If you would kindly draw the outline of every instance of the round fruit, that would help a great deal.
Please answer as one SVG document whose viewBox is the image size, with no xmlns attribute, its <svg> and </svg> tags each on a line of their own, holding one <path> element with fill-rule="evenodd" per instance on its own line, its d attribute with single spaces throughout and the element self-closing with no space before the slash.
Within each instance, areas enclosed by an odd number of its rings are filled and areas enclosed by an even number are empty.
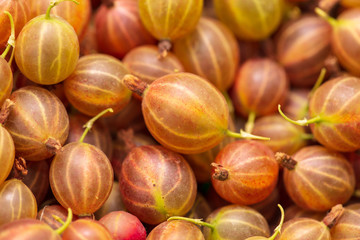
<svg viewBox="0 0 360 240">
<path fill-rule="evenodd" d="M 68 227 L 63 233 L 62 236 L 62 240 L 73 240 L 77 239 L 98 240 L 98 239 L 105 240 L 113 240 L 113 239 L 110 233 L 103 225 L 98 222 L 94 220 L 88 219 L 80 219 L 71 223 Z"/>
<path fill-rule="evenodd" d="M 46 159 L 54 155 L 55 151 L 65 142 L 68 135 L 69 127 L 69 119 L 65 108 L 59 99 L 55 95 L 40 87 L 28 86 L 15 91 L 11 95 L 10 100 L 16 103 L 12 107 L 9 115 L 4 125 L 11 135 L 14 141 L 16 151 L 16 155 L 32 161 L 38 161 Z"/>
<path fill-rule="evenodd" d="M 271 149 L 259 142 L 248 140 L 240 140 L 229 144 L 219 152 L 213 164 L 214 168 L 212 178 L 212 184 L 218 194 L 227 201 L 241 205 L 248 205 L 257 203 L 267 198 L 275 188 L 277 181 L 279 168 Z"/>
<path fill-rule="evenodd" d="M 185 240 L 189 239 L 194 240 L 205 240 L 205 239 L 200 229 L 195 225 L 191 223 L 185 221 L 179 220 L 173 220 L 175 221 L 170 221 L 164 222 L 155 227 L 149 234 L 147 238 L 147 240 L 156 240 L 160 239 L 165 240 Z"/>
<path fill-rule="evenodd" d="M 355 185 L 355 176 L 351 165 L 341 154 L 327 149 L 321 146 L 309 146 L 303 148 L 290 157 L 285 154 L 279 153 L 275 155 L 280 164 L 284 167 L 284 183 L 287 191 L 292 200 L 299 206 L 306 210 L 319 211 L 325 211 L 337 204 L 342 204 L 347 202 L 353 194 Z"/>
<path fill-rule="evenodd" d="M 65 94 L 70 103 L 78 110 L 83 113 L 90 116 L 95 116 L 100 112 L 108 108 L 112 108 L 113 112 L 112 115 L 117 113 L 127 105 L 131 97 L 131 92 L 125 87 L 121 81 L 122 77 L 129 72 L 122 63 L 122 62 L 112 56 L 101 54 L 90 54 L 80 58 L 74 72 L 64 81 L 64 88 Z"/>
<path fill-rule="evenodd" d="M 36 83 L 48 85 L 55 84 L 64 80 L 72 73 L 76 66 L 79 56 L 79 43 L 78 38 L 72 26 L 62 18 L 52 15 L 50 17 L 50 10 L 62 0 L 52 1 L 46 13 L 34 18 L 27 23 L 21 31 L 17 39 L 15 51 L 15 58 L 17 65 L 21 71 L 27 78 Z"/>
<path fill-rule="evenodd" d="M 185 215 L 191 208 L 195 200 L 197 187 L 194 173 L 188 164 L 182 156 L 161 146 L 152 145 L 154 146 L 141 146 L 132 149 L 127 156 L 122 165 L 119 181 L 122 199 L 127 210 L 136 216 L 143 222 L 150 224 L 157 224 L 165 221 L 168 217 L 178 215 Z"/>
<path fill-rule="evenodd" d="M 277 28 L 281 21 L 283 13 L 283 0 L 214 0 L 214 6 L 216 14 L 235 34 L 240 39 L 254 41 L 262 40 L 270 36 Z"/>
</svg>

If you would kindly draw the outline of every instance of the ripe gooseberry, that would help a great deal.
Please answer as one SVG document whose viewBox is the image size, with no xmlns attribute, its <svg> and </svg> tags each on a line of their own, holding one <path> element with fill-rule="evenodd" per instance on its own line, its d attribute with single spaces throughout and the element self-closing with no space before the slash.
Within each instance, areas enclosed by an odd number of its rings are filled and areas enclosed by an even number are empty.
<svg viewBox="0 0 360 240">
<path fill-rule="evenodd" d="M 281 205 L 279 203 L 278 206 L 280 209 L 281 213 L 281 217 L 279 225 L 274 229 L 274 231 L 273 235 L 268 238 L 263 236 L 253 236 L 246 239 L 247 240 L 273 240 L 281 233 L 281 229 L 283 224 L 284 218 L 284 211 Z"/>
<path fill-rule="evenodd" d="M 144 46 L 140 46 L 131 50 L 128 54 L 124 57 L 123 62 L 130 72 L 132 74 L 140 78 L 148 84 L 150 84 L 157 79 L 168 74 L 173 73 L 180 72 L 184 72 L 184 68 L 178 57 L 169 51 L 166 58 L 158 58 L 158 50 L 156 46 L 150 45 L 146 45 Z"/>
<path fill-rule="evenodd" d="M 9 17 L 11 29 L 11 33 L 7 43 L 6 49 L 4 51 L 0 56 L 0 107 L 4 103 L 5 99 L 9 98 L 10 95 L 13 87 L 13 74 L 10 66 L 11 64 L 12 59 L 14 51 L 13 49 L 12 54 L 9 64 L 5 59 L 12 46 L 14 49 L 15 45 L 15 27 L 14 22 L 12 16 L 8 11 L 4 11 L 4 15 L 5 14 Z"/>
<path fill-rule="evenodd" d="M 226 91 L 234 82 L 236 70 L 239 64 L 239 49 L 238 44 L 234 35 L 224 24 L 217 20 L 209 18 L 201 17 L 195 30 L 186 36 L 174 42 L 174 53 L 180 60 L 184 66 L 187 72 L 190 72 L 202 77 L 212 83 L 221 91 Z"/>
<path fill-rule="evenodd" d="M 67 21 L 74 29 L 80 40 L 83 37 L 91 16 L 91 0 L 77 0 L 79 3 L 77 7 L 73 7 L 73 3 L 69 2 L 65 2 L 60 5 L 52 10 L 52 14 L 60 17 Z M 45 13 L 51 1 L 52 0 L 30 0 L 30 5 L 31 13 L 32 17 L 35 17 L 44 13 Z"/>
<path fill-rule="evenodd" d="M 98 9 L 95 16 L 95 25 L 97 46 L 101 52 L 111 55 L 117 58 L 123 58 L 129 51 L 138 46 L 148 44 L 155 44 L 155 40 L 143 25 L 140 19 L 137 1 L 131 0 L 103 0 L 103 4 Z"/>
<path fill-rule="evenodd" d="M 126 106 L 130 100 L 131 96 L 131 91 L 128 90 L 121 81 L 124 75 L 128 73 L 128 71 L 121 61 L 109 55 L 101 54 L 90 54 L 80 58 L 73 73 L 64 81 L 64 88 L 65 94 L 70 103 L 79 111 L 89 116 L 95 116 L 100 112 L 108 108 L 114 109 L 111 113 L 107 113 L 107 116 L 116 114 Z"/>
<path fill-rule="evenodd" d="M 279 32 L 276 39 L 276 52 L 278 61 L 285 69 L 292 86 L 303 87 L 310 87 L 315 83 L 321 69 L 324 66 L 326 58 L 329 56 L 331 48 L 330 46 L 331 38 L 331 26 L 324 20 L 315 16 L 303 16 L 286 24 Z"/>
<path fill-rule="evenodd" d="M 319 211 L 325 211 L 337 204 L 342 204 L 347 202 L 353 194 L 355 185 L 355 176 L 351 164 L 339 153 L 327 149 L 321 146 L 309 146 L 301 149 L 291 157 L 283 153 L 276 153 L 275 158 L 284 168 L 284 183 L 287 191 L 292 200 L 299 206 L 306 210 Z"/>
<path fill-rule="evenodd" d="M 360 237 L 360 231 L 359 227 L 360 217 L 360 203 L 357 203 L 346 206 L 342 215 L 339 219 L 334 227 L 332 227 L 330 231 L 332 240 L 354 239 L 359 239 Z"/>
<path fill-rule="evenodd" d="M 206 240 L 244 240 L 250 237 L 255 236 L 263 236 L 268 237 L 270 233 L 269 227 L 267 222 L 263 216 L 255 210 L 249 207 L 236 205 L 230 205 L 214 210 L 207 218 L 205 223 L 199 219 L 193 219 L 182 217 L 170 217 L 167 221 L 176 220 L 184 220 L 205 227 L 203 231 Z"/>
<path fill-rule="evenodd" d="M 29 86 L 16 90 L 11 94 L 10 99 L 14 103 L 4 125 L 14 140 L 16 155 L 31 161 L 39 161 L 49 158 L 54 155 L 56 150 L 60 148 L 62 144 L 64 144 L 68 135 L 69 127 L 69 119 L 65 107 L 58 98 L 47 90 L 39 87 Z"/>
<path fill-rule="evenodd" d="M 235 34 L 240 39 L 254 41 L 262 40 L 270 36 L 277 28 L 281 21 L 283 14 L 283 0 L 263 0 L 259 1 L 245 0 L 231 0 L 233 1 L 225 0 L 214 0 L 214 6 L 216 14 L 220 20 L 224 22 Z"/>
<path fill-rule="evenodd" d="M 233 137 L 242 138 L 267 139 L 255 136 L 242 131 L 240 134 L 228 130 L 228 124 L 229 112 L 227 102 L 221 93 L 212 84 L 200 77 L 189 73 L 177 73 L 173 74 L 169 74 L 158 79 L 149 85 L 134 76 L 127 75 L 123 78 L 124 84 L 134 92 L 143 97 L 142 104 L 142 111 L 147 128 L 155 139 L 161 144 L 169 149 L 180 153 L 189 154 L 201 153 L 214 147 L 220 143 L 226 135 Z"/>
<path fill-rule="evenodd" d="M 349 9 L 343 12 L 335 19 L 329 16 L 329 15 L 319 8 L 316 8 L 315 11 L 318 15 L 326 20 L 330 23 L 332 28 L 331 39 L 331 44 L 332 50 L 334 54 L 337 58 L 342 66 L 353 75 L 360 77 L 360 59 L 357 53 L 360 51 L 360 44 L 358 40 L 360 36 L 359 32 L 360 28 L 359 19 L 360 21 L 360 10 L 356 8 Z"/>
<path fill-rule="evenodd" d="M 194 173 L 184 158 L 179 154 L 157 145 L 144 146 L 136 147 L 131 150 L 122 164 L 119 182 L 122 199 L 127 210 L 136 216 L 143 222 L 150 224 L 157 224 L 166 220 L 169 216 L 184 215 L 190 210 L 195 200 L 197 187 Z"/>
<path fill-rule="evenodd" d="M 276 237 L 276 240 L 290 240 L 288 239 L 295 240 L 313 239 L 322 240 L 332 240 L 330 233 L 330 229 L 334 226 L 342 215 L 344 210 L 341 204 L 333 206 L 331 210 L 324 218 L 321 222 L 313 219 L 307 218 L 295 218 L 284 223 L 282 229 L 281 234 Z"/>
<path fill-rule="evenodd" d="M 62 240 L 68 240 L 81 239 L 94 240 L 98 239 L 105 240 L 113 240 L 113 239 L 109 231 L 101 224 L 97 221 L 89 219 L 78 219 L 70 224 L 63 233 L 62 236 Z"/>
<path fill-rule="evenodd" d="M 0 206 L 1 204 L 0 213 L 0 226 L 4 224 L 9 223 L 15 220 L 25 218 L 31 218 L 35 219 L 37 214 L 37 205 L 35 197 L 31 191 L 21 180 L 13 178 L 4 182 L 0 186 Z"/>
<path fill-rule="evenodd" d="M 139 0 L 138 2 L 140 18 L 147 30 L 156 38 L 160 41 L 159 46 L 159 50 L 164 57 L 171 48 L 171 41 L 181 38 L 190 33 L 196 26 L 201 16 L 203 5 L 203 0 L 184 0 L 180 1 L 176 0 Z"/>
<path fill-rule="evenodd" d="M 68 220 L 69 216 L 69 210 L 67 210 L 60 205 L 47 205 L 40 209 L 37 214 L 36 219 L 37 219 L 45 223 L 55 230 L 63 227 L 65 222 Z M 78 219 L 78 215 L 73 215 L 71 211 L 71 220 L 74 221 Z"/>
<path fill-rule="evenodd" d="M 21 31 L 17 39 L 17 45 L 15 49 L 15 58 L 17 65 L 22 73 L 30 80 L 39 84 L 51 85 L 62 81 L 68 77 L 74 70 L 79 57 L 79 43 L 78 38 L 72 26 L 62 18 L 50 14 L 51 9 L 59 3 L 66 1 L 72 1 L 78 3 L 74 0 L 57 0 L 51 2 L 46 13 L 34 18 L 27 23 Z"/>
<path fill-rule="evenodd" d="M 205 239 L 200 229 L 195 225 L 191 223 L 181 220 L 174 220 L 172 221 L 167 221 L 162 223 L 157 226 L 151 231 L 146 239 L 149 240 L 157 240 L 161 239 L 166 240 L 166 239 L 170 240 L 185 240 L 189 239 L 194 240 L 205 240 Z"/>
<path fill-rule="evenodd" d="M 271 149 L 263 144 L 255 141 L 247 140 L 242 140 L 240 141 L 236 141 L 225 146 L 218 154 L 215 161 L 212 165 L 214 168 L 212 176 L 212 183 L 215 190 L 221 197 L 230 202 L 241 205 L 248 205 L 257 203 L 267 198 L 275 188 L 277 182 L 279 169 L 273 153 Z"/>
<path fill-rule="evenodd" d="M 17 37 L 23 27 L 31 18 L 30 13 L 30 8 L 27 0 L 0 0 L 0 13 L 6 11 L 10 13 L 13 17 L 14 21 L 15 32 L 14 41 L 16 36 Z M 0 17 L 0 49 L 6 48 L 6 44 L 11 34 L 10 28 L 11 24 L 7 17 L 1 14 Z"/>
<path fill-rule="evenodd" d="M 106 156 L 101 150 L 94 146 L 83 142 L 86 135 L 95 121 L 100 117 L 112 109 L 108 109 L 103 111 L 87 122 L 85 130 L 78 142 L 69 143 L 60 149 L 56 154 L 51 163 L 49 176 L 51 189 L 56 199 L 63 207 L 72 209 L 74 213 L 80 216 L 86 216 L 90 215 L 100 208 L 106 200 L 111 192 L 113 181 L 113 171 L 110 162 Z"/>
<path fill-rule="evenodd" d="M 98 221 L 102 224 L 107 228 L 114 239 L 119 240 L 129 240 L 133 239 L 140 240 L 146 240 L 146 232 L 145 228 L 137 217 L 127 212 L 123 211 L 116 211 L 108 213 Z"/>
<path fill-rule="evenodd" d="M 316 140 L 329 149 L 344 152 L 351 152 L 360 149 L 360 129 L 359 127 L 360 121 L 359 117 L 360 113 L 360 108 L 357 106 L 360 99 L 358 92 L 360 91 L 360 79 L 352 76 L 344 76 L 333 79 L 327 81 L 314 91 L 310 99 L 309 108 L 309 119 L 305 118 L 302 120 L 294 121 L 285 116 L 281 110 L 280 104 L 278 107 L 280 113 L 284 118 L 293 123 L 298 125 L 305 126 L 310 125 L 311 130 Z"/>
<path fill-rule="evenodd" d="M 249 117 L 245 127 L 245 131 L 250 133 L 252 130 L 254 122 L 256 116 L 262 116 L 271 114 L 276 112 L 278 104 L 282 104 L 285 100 L 289 89 L 289 83 L 284 68 L 272 59 L 266 58 L 258 58 L 254 59 L 250 59 L 243 64 L 238 71 L 232 91 L 231 96 L 236 111 L 245 117 Z"/>
<path fill-rule="evenodd" d="M 297 218 L 310 218 L 312 219 L 321 221 L 325 216 L 327 214 L 324 212 L 318 212 L 306 210 L 300 207 L 295 204 L 294 204 L 289 207 L 285 209 L 285 221 L 292 220 L 290 219 Z"/>
</svg>

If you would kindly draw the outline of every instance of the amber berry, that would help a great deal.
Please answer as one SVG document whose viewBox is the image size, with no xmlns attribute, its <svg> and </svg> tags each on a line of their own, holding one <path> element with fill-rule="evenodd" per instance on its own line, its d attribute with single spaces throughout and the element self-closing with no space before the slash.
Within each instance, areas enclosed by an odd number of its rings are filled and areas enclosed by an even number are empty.
<svg viewBox="0 0 360 240">
<path fill-rule="evenodd" d="M 37 205 L 36 200 L 33 194 L 29 188 L 20 180 L 16 179 L 12 179 L 6 181 L 0 185 L 0 206 L 1 204 L 0 213 L 0 226 L 4 224 L 9 223 L 15 220 L 25 218 L 31 218 L 35 219 L 37 212 Z"/>
<path fill-rule="evenodd" d="M 95 16 L 95 24 L 97 45 L 100 51 L 118 58 L 123 58 L 129 51 L 138 46 L 149 44 L 155 44 L 155 40 L 143 25 L 140 19 L 138 5 L 137 1 L 131 0 L 107 0 L 100 6 Z"/>
<path fill-rule="evenodd" d="M 302 148 L 291 157 L 282 153 L 276 153 L 275 157 L 284 168 L 284 183 L 287 191 L 292 200 L 299 206 L 307 210 L 318 211 L 325 211 L 337 204 L 342 204 L 347 202 L 352 195 L 355 187 L 355 176 L 351 164 L 339 153 L 327 149 L 321 146 L 310 146 Z M 317 201 L 312 200 L 317 199 Z"/>
<path fill-rule="evenodd" d="M 344 208 L 344 212 L 340 218 L 339 219 L 337 223 L 330 231 L 332 240 L 356 239 L 360 239 L 360 230 L 359 226 L 360 218 L 360 205 L 359 203 L 355 203 L 347 206 Z"/>
<path fill-rule="evenodd" d="M 39 87 L 30 86 L 14 91 L 9 99 L 15 103 L 10 109 L 10 113 L 4 125 L 11 135 L 14 141 L 17 156 L 21 156 L 27 160 L 38 161 L 46 159 L 54 155 L 54 154 L 61 146 L 65 142 L 68 135 L 69 125 L 69 119 L 65 108 L 58 98 L 47 90 Z"/>
<path fill-rule="evenodd" d="M 79 240 L 83 239 L 92 240 L 99 240 L 97 239 L 106 240 L 113 240 L 113 239 L 110 233 L 107 229 L 105 229 L 107 228 L 97 221 L 89 219 L 80 219 L 71 223 L 66 229 L 63 233 L 62 238 L 62 240 Z"/>
<path fill-rule="evenodd" d="M 171 47 L 171 43 L 169 42 L 180 38 L 191 32 L 196 27 L 202 12 L 203 4 L 203 0 L 184 0 L 180 1 L 176 0 L 139 0 L 138 2 L 140 18 L 141 18 L 142 22 L 148 31 L 156 38 L 160 40 L 159 49 L 165 57 L 167 52 Z"/>
<path fill-rule="evenodd" d="M 224 97 L 219 90 L 215 88 L 212 84 L 200 77 L 189 73 L 176 73 L 167 75 L 158 79 L 149 85 L 134 76 L 126 75 L 123 80 L 126 86 L 136 93 L 143 96 L 142 105 L 142 111 L 147 128 L 155 139 L 164 146 L 172 150 L 180 153 L 189 154 L 200 153 L 208 150 L 219 144 L 226 135 L 239 138 L 248 138 L 265 139 L 244 132 L 236 133 L 228 130 L 229 118 L 229 112 L 227 103 Z"/>
<path fill-rule="evenodd" d="M 224 24 L 217 20 L 203 17 L 200 20 L 195 30 L 193 31 L 185 37 L 174 42 L 174 54 L 178 57 L 185 67 L 186 71 L 196 74 L 202 77 L 215 85 L 220 91 L 226 91 L 229 87 L 233 85 L 237 68 L 239 64 L 239 49 L 238 44 L 234 35 Z"/>
<path fill-rule="evenodd" d="M 108 108 L 112 108 L 114 112 L 106 114 L 108 115 L 117 113 L 127 105 L 131 97 L 131 92 L 125 87 L 121 81 L 122 77 L 129 72 L 128 71 L 121 61 L 109 55 L 101 54 L 90 54 L 80 58 L 74 72 L 64 81 L 64 88 L 65 94 L 70 103 L 79 111 L 89 116 L 95 116 L 100 112 Z"/>
<path fill-rule="evenodd" d="M 47 13 L 34 18 L 27 23 L 21 31 L 17 39 L 17 46 L 15 49 L 15 58 L 17 65 L 21 71 L 27 78 L 36 83 L 48 85 L 55 84 L 64 80 L 72 73 L 76 66 L 79 55 L 79 43 L 78 38 L 72 26 L 62 18 L 50 14 L 51 9 L 59 3 L 65 1 L 70 1 L 77 2 L 74 0 L 57 0 L 51 2 L 46 12 Z"/>
<path fill-rule="evenodd" d="M 127 210 L 136 216 L 143 222 L 151 224 L 157 224 L 165 221 L 168 217 L 178 215 L 185 215 L 191 208 L 195 200 L 197 187 L 195 177 L 193 171 L 183 157 L 179 154 L 171 151 L 161 146 L 152 145 L 150 146 L 141 146 L 132 149 L 123 162 L 119 179 L 120 188 L 122 199 Z"/>
<path fill-rule="evenodd" d="M 201 219 L 192 219 L 181 217 L 172 217 L 167 220 L 183 220 L 191 222 L 204 227 L 203 232 L 206 240 L 244 240 L 250 237 L 255 236 L 263 236 L 268 237 L 270 233 L 268 224 L 263 216 L 255 210 L 249 207 L 236 205 L 229 205 L 218 209 L 214 211 L 207 217 L 206 222 L 201 221 Z"/>
<path fill-rule="evenodd" d="M 63 207 L 72 209 L 74 213 L 80 216 L 86 216 L 90 215 L 100 208 L 106 200 L 111 192 L 113 181 L 113 170 L 109 160 L 103 152 L 98 148 L 92 145 L 83 142 L 86 135 L 97 118 L 105 114 L 112 109 L 107 109 L 89 121 L 86 125 L 85 131 L 78 142 L 69 143 L 58 151 L 51 163 L 50 170 L 50 186 L 55 197 Z"/>
<path fill-rule="evenodd" d="M 147 240 L 156 240 L 160 239 L 167 240 L 205 240 L 205 239 L 200 229 L 195 225 L 191 223 L 181 220 L 173 220 L 175 221 L 170 221 L 164 222 L 155 227 L 149 234 L 147 238 Z"/>
<path fill-rule="evenodd" d="M 229 202 L 241 205 L 248 205 L 257 203 L 268 197 L 275 188 L 277 181 L 279 168 L 271 149 L 263 144 L 255 141 L 247 140 L 240 140 L 229 144 L 219 152 L 212 166 L 214 167 L 212 177 L 213 186 L 218 194 L 223 198 Z"/>
</svg>

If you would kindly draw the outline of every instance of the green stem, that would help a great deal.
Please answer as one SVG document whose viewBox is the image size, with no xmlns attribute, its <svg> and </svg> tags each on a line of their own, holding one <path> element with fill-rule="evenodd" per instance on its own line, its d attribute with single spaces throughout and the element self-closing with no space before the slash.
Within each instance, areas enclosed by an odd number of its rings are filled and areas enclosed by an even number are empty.
<svg viewBox="0 0 360 240">
<path fill-rule="evenodd" d="M 82 143 L 90 129 L 91 129 L 95 121 L 107 113 L 110 112 L 111 112 L 112 114 L 113 110 L 112 108 L 107 108 L 109 109 L 106 109 L 101 112 L 97 115 L 91 119 L 83 126 L 85 129 L 80 139 L 79 140 L 80 143 Z"/>
<path fill-rule="evenodd" d="M 248 119 L 245 125 L 245 130 L 247 133 L 251 133 L 254 127 L 255 117 L 256 119 L 256 113 L 254 112 L 250 112 L 248 118 Z"/>
<path fill-rule="evenodd" d="M 9 17 L 11 29 L 11 34 L 7 42 L 7 46 L 3 53 L 2 52 L 1 56 L 4 60 L 11 47 L 15 48 L 15 27 L 12 15 L 7 11 L 4 11 L 5 14 Z"/>
<path fill-rule="evenodd" d="M 317 7 L 316 9 L 315 7 L 315 13 L 319 16 L 325 20 L 331 25 L 334 27 L 338 24 L 338 21 L 335 19 L 329 16 L 326 12 L 321 9 Z"/>
<path fill-rule="evenodd" d="M 66 1 L 71 1 L 78 5 L 79 3 L 78 1 L 74 0 L 53 0 L 55 1 L 51 1 L 49 6 L 46 12 L 45 18 L 48 19 L 50 19 L 50 15 L 51 9 L 60 3 Z"/>
<path fill-rule="evenodd" d="M 322 119 L 320 116 L 313 117 L 315 118 L 309 119 L 305 118 L 301 120 L 296 120 L 296 121 L 289 118 L 283 113 L 281 109 L 281 105 L 279 103 L 278 108 L 278 110 L 281 116 L 288 121 L 294 124 L 301 126 L 307 126 L 312 123 L 317 123 L 323 120 Z"/>
<path fill-rule="evenodd" d="M 263 137 L 251 134 L 246 132 L 242 130 L 240 130 L 240 133 L 238 133 L 228 130 L 226 130 L 225 134 L 228 136 L 236 138 L 254 139 L 257 140 L 269 140 L 271 139 L 267 137 Z"/>
<path fill-rule="evenodd" d="M 197 225 L 204 226 L 210 228 L 211 230 L 215 230 L 215 226 L 209 223 L 202 221 L 202 219 L 195 219 L 183 217 L 177 216 L 173 217 L 171 217 L 167 219 L 167 221 L 174 220 L 182 220 L 187 221 L 193 223 Z"/>
<path fill-rule="evenodd" d="M 301 137 L 300 135 L 301 139 L 306 140 L 313 140 L 314 139 L 314 135 L 312 134 L 307 133 L 303 133 L 302 135 L 301 133 Z"/>
<path fill-rule="evenodd" d="M 326 68 L 322 68 L 318 78 L 315 84 L 311 90 L 309 94 L 309 99 L 313 94 L 318 88 L 322 83 L 325 77 L 326 73 Z"/>
<path fill-rule="evenodd" d="M 70 224 L 72 221 L 73 216 L 71 208 L 68 208 L 68 214 L 67 218 L 65 222 L 63 222 L 61 218 L 57 216 L 53 215 L 53 217 L 54 219 L 62 224 L 63 225 L 54 231 L 60 235 L 63 233 Z"/>
<path fill-rule="evenodd" d="M 281 212 L 281 217 L 279 225 L 275 228 L 274 233 L 270 238 L 267 239 L 269 240 L 274 240 L 279 233 L 281 233 L 281 229 L 284 221 L 284 210 L 280 204 L 276 205 L 278 206 Z"/>
</svg>

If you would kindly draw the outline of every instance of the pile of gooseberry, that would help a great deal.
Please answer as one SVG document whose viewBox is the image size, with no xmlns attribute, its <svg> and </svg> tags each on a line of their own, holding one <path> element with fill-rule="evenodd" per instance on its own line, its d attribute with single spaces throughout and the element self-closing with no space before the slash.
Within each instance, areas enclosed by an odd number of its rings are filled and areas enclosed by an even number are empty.
<svg viewBox="0 0 360 240">
<path fill-rule="evenodd" d="M 0 0 L 0 240 L 72 240 L 77 239 L 112 240 L 331 240 L 360 239 L 360 1 L 347 0 Z"/>
</svg>

